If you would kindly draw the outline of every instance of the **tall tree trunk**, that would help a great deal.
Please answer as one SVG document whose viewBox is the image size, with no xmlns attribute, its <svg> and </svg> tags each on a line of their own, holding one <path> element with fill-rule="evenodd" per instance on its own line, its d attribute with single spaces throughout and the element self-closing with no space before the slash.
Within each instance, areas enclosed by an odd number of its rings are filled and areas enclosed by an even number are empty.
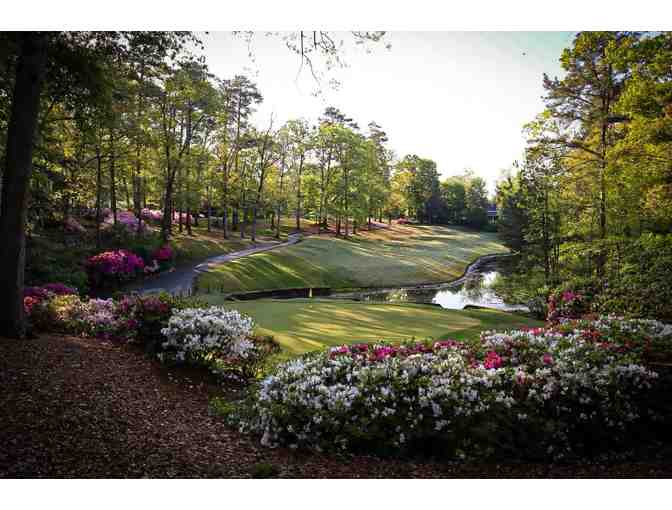
<svg viewBox="0 0 672 510">
<path fill-rule="evenodd" d="M 101 225 L 102 217 L 101 219 L 102 197 L 102 158 L 100 145 L 96 145 L 97 176 L 96 179 L 96 248 L 101 249 Z"/>
<path fill-rule="evenodd" d="M 164 243 L 168 241 L 172 233 L 172 216 L 173 212 L 172 207 L 172 202 L 173 186 L 174 176 L 171 177 L 169 169 L 169 174 L 166 186 L 164 198 L 164 204 L 161 235 Z"/>
<path fill-rule="evenodd" d="M 211 188 L 209 184 L 206 189 L 207 205 L 207 231 L 211 233 L 211 217 L 212 213 L 211 202 Z"/>
<path fill-rule="evenodd" d="M 241 203 L 241 207 L 242 217 L 240 221 L 240 237 L 241 239 L 245 238 L 245 234 L 247 219 L 247 215 L 248 211 L 245 202 L 246 198 L 245 195 L 245 191 L 243 190 L 242 198 Z"/>
<path fill-rule="evenodd" d="M 127 207 L 129 210 L 132 206 L 131 195 L 130 190 L 128 185 L 128 181 L 126 177 L 125 173 L 122 172 L 121 177 L 123 187 L 126 200 Z"/>
<path fill-rule="evenodd" d="M 109 169 L 110 175 L 110 206 L 112 210 L 113 216 L 113 222 L 116 227 L 117 223 L 117 211 L 116 188 L 116 159 L 113 128 L 110 128 L 110 165 Z"/>
<path fill-rule="evenodd" d="M 29 182 L 32 169 L 33 144 L 37 125 L 41 90 L 43 84 L 47 58 L 48 37 L 46 33 L 26 32 L 21 35 L 20 49 L 16 69 L 16 75 L 10 116 L 7 132 L 5 159 L 5 166 L 2 178 L 2 197 L 0 205 L 0 249 L 0 335 L 15 338 L 24 338 L 26 331 L 23 302 L 25 258 L 25 230 Z"/>
<path fill-rule="evenodd" d="M 251 239 L 253 243 L 256 242 L 256 238 L 257 216 L 257 207 L 256 203 L 254 204 L 252 208 L 251 229 Z"/>
<path fill-rule="evenodd" d="M 297 189 L 296 198 L 297 202 L 296 213 L 296 230 L 299 231 L 301 230 L 301 180 L 304 158 L 303 154 L 301 154 L 300 159 L 297 180 Z"/>
<path fill-rule="evenodd" d="M 223 178 L 223 206 L 222 221 L 223 235 L 224 239 L 229 239 L 228 226 L 228 206 L 229 208 L 228 199 L 228 181 L 229 175 L 228 162 L 226 162 L 224 166 Z M 237 221 L 237 216 L 235 217 L 236 221 Z"/>
<path fill-rule="evenodd" d="M 349 174 L 349 170 L 344 170 L 345 178 L 344 200 L 345 220 L 345 237 L 348 238 L 348 231 L 349 209 L 348 197 L 349 195 L 349 179 L 348 181 Z"/>
</svg>

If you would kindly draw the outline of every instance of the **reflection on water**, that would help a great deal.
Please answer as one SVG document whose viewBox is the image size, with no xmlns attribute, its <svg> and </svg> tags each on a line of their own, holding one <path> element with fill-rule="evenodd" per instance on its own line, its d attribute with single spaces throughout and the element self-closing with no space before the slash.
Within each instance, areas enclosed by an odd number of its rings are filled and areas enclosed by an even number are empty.
<svg viewBox="0 0 672 510">
<path fill-rule="evenodd" d="M 524 305 L 507 304 L 493 291 L 492 286 L 499 273 L 493 270 L 483 272 L 470 272 L 459 284 L 448 284 L 432 286 L 390 289 L 376 289 L 331 295 L 335 298 L 344 298 L 370 302 L 393 302 L 430 303 L 437 304 L 446 309 L 462 309 L 468 306 L 476 306 L 508 311 L 529 311 Z"/>
</svg>

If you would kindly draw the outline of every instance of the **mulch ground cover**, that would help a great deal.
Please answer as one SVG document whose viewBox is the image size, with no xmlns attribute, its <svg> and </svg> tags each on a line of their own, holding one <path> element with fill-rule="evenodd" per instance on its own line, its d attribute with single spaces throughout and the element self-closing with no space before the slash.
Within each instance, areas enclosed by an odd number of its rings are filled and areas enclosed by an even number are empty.
<svg viewBox="0 0 672 510">
<path fill-rule="evenodd" d="M 278 477 L 332 478 L 429 477 L 461 478 L 608 477 L 671 477 L 672 465 L 665 461 L 609 464 L 441 464 L 358 456 L 343 457 L 261 447 L 257 440 L 227 428 L 221 419 L 208 413 L 208 401 L 211 396 L 225 394 L 226 390 L 196 373 L 168 369 L 130 347 L 104 343 L 98 340 L 53 335 L 22 341 L 0 338 L 0 478 L 44 478 L 249 477 L 258 471 L 259 463 L 271 464 Z"/>
</svg>

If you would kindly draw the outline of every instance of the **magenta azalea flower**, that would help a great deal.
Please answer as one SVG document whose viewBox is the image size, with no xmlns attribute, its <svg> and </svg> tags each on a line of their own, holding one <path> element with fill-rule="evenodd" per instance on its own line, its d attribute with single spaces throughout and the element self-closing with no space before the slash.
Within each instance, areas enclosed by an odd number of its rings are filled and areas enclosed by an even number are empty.
<svg viewBox="0 0 672 510">
<path fill-rule="evenodd" d="M 88 259 L 86 263 L 87 269 L 92 272 L 97 272 L 103 275 L 110 276 L 128 277 L 133 276 L 136 272 L 144 270 L 144 261 L 137 255 L 127 250 L 121 250 L 104 252 Z"/>
<path fill-rule="evenodd" d="M 484 361 L 484 367 L 487 369 L 496 369 L 501 367 L 503 363 L 502 358 L 494 351 L 489 351 L 486 356 L 486 358 Z"/>
</svg>

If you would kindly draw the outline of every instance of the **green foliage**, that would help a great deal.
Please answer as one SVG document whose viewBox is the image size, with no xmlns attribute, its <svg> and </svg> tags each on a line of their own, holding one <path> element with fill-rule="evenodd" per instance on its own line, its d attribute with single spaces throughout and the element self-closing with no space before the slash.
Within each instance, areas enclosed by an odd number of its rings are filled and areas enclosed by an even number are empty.
<svg viewBox="0 0 672 510">
<path fill-rule="evenodd" d="M 640 238 L 613 246 L 609 256 L 608 271 L 609 278 L 600 286 L 600 291 L 594 303 L 594 310 L 615 313 L 629 316 L 655 318 L 672 322 L 672 249 L 672 235 L 643 234 Z"/>
<path fill-rule="evenodd" d="M 273 464 L 266 462 L 261 462 L 253 465 L 250 470 L 250 474 L 252 478 L 259 479 L 272 478 L 276 477 L 280 474 L 280 470 Z"/>
<path fill-rule="evenodd" d="M 514 177 L 509 177 L 498 185 L 497 190 L 498 219 L 497 228 L 500 237 L 505 245 L 515 252 L 519 252 L 525 246 L 525 233 L 528 228 L 528 215 L 524 203 L 524 194 L 523 187 L 519 174 Z"/>
<path fill-rule="evenodd" d="M 485 180 L 479 177 L 474 177 L 468 180 L 466 191 L 466 224 L 472 228 L 481 229 L 486 225 L 488 220 L 487 215 L 488 200 Z"/>
</svg>

